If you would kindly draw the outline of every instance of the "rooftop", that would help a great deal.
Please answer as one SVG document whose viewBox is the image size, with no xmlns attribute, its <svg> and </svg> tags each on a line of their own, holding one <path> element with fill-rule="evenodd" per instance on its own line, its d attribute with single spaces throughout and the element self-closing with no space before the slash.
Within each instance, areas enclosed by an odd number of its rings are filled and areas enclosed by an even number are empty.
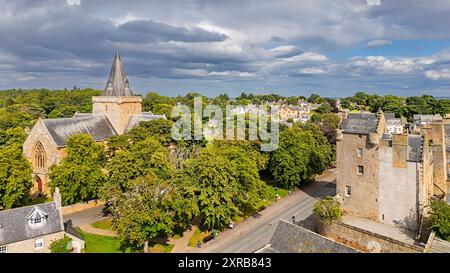
<svg viewBox="0 0 450 273">
<path fill-rule="evenodd" d="M 344 119 L 341 125 L 341 129 L 342 129 L 344 133 L 364 134 L 368 134 L 377 132 L 378 124 L 378 118 L 376 114 L 372 113 L 349 113 L 346 119 Z"/>
<path fill-rule="evenodd" d="M 101 96 L 133 96 L 133 93 L 129 87 L 129 83 L 124 67 L 123 62 L 118 51 L 117 51 L 115 56 L 113 62 L 108 80 L 105 88 Z"/>
<path fill-rule="evenodd" d="M 334 241 L 300 226 L 288 222 L 281 219 L 268 245 L 258 251 L 260 253 L 355 253 L 358 252 L 354 249 Z"/>
<path fill-rule="evenodd" d="M 91 135 L 94 141 L 101 141 L 116 135 L 118 135 L 109 120 L 105 115 L 99 115 L 77 114 L 72 118 L 44 119 L 43 122 L 52 137 L 56 143 L 58 147 L 65 147 L 70 136 L 81 133 L 85 133 Z"/>
<path fill-rule="evenodd" d="M 47 203 L 23 207 L 5 210 L 0 212 L 0 245 L 5 245 L 10 243 L 17 242 L 37 237 L 62 231 L 64 230 L 61 216 L 59 211 L 56 207 L 55 201 Z M 42 212 L 46 216 L 45 223 L 41 226 L 32 228 L 27 219 L 35 211 Z"/>
</svg>

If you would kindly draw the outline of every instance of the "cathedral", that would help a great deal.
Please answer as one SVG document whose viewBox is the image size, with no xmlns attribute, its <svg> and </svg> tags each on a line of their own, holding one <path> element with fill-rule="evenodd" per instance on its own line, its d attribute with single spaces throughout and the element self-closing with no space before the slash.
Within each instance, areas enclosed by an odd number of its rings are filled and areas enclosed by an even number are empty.
<svg viewBox="0 0 450 273">
<path fill-rule="evenodd" d="M 99 96 L 92 97 L 93 108 L 91 113 L 77 113 L 71 118 L 43 119 L 39 119 L 34 126 L 23 145 L 23 151 L 26 158 L 31 162 L 33 171 L 33 185 L 32 194 L 50 193 L 50 189 L 48 185 L 49 177 L 49 167 L 60 162 L 65 155 L 67 142 L 70 137 L 75 134 L 83 133 L 91 135 L 94 141 L 99 142 L 104 142 L 111 137 L 125 133 L 137 125 L 142 121 L 147 121 L 160 118 L 167 118 L 163 115 L 154 115 L 150 112 L 142 112 L 142 97 L 133 93 L 129 86 L 129 82 L 119 53 L 117 50 L 114 59 L 104 92 Z"/>
</svg>

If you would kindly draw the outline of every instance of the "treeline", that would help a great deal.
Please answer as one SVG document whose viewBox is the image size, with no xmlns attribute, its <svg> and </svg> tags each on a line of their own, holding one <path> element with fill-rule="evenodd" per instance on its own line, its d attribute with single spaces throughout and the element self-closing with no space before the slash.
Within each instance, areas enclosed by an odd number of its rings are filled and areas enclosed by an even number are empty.
<svg viewBox="0 0 450 273">
<path fill-rule="evenodd" d="M 380 96 L 367 94 L 363 92 L 357 92 L 354 96 L 343 98 L 341 101 L 341 106 L 351 111 L 356 110 L 364 110 L 374 112 L 381 108 L 385 112 L 390 112 L 394 113 L 396 117 L 406 117 L 410 122 L 414 114 L 437 114 L 444 115 L 450 113 L 450 99 L 437 99 L 429 95 L 425 95 L 418 97 L 403 97 L 391 95 Z"/>
</svg>

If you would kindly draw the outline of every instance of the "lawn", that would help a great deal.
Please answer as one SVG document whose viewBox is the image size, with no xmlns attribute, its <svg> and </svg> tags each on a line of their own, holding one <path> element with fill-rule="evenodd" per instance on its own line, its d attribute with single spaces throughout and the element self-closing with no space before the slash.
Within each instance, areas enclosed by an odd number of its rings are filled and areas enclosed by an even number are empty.
<svg viewBox="0 0 450 273">
<path fill-rule="evenodd" d="M 174 246 L 175 245 L 169 244 L 164 244 L 154 243 L 156 244 L 151 244 L 150 243 L 148 252 L 151 253 L 170 253 Z"/>
<path fill-rule="evenodd" d="M 110 230 L 114 230 L 112 228 L 112 223 L 111 219 L 105 219 L 107 220 L 102 220 L 92 223 L 92 227 L 100 229 Z"/>
<path fill-rule="evenodd" d="M 121 240 L 116 237 L 103 236 L 95 234 L 88 233 L 78 229 L 79 233 L 83 238 L 85 242 L 85 247 L 84 252 L 87 253 L 127 253 L 138 252 L 131 249 L 132 248 L 121 249 Z"/>
<path fill-rule="evenodd" d="M 200 241 L 202 244 L 204 239 L 204 238 L 210 235 L 212 233 L 209 231 L 202 231 L 197 227 L 196 226 L 195 231 L 191 238 L 189 239 L 188 246 L 192 247 L 196 247 L 197 246 L 197 242 Z"/>
<path fill-rule="evenodd" d="M 29 202 L 25 204 L 25 206 L 36 205 L 36 204 L 40 204 L 53 201 L 52 198 L 46 196 L 42 196 L 42 197 L 35 198 L 33 199 Z"/>
<path fill-rule="evenodd" d="M 121 247 L 121 242 L 119 238 L 115 237 L 105 236 L 84 232 L 78 228 L 78 231 L 85 241 L 85 247 L 84 252 L 87 253 L 135 253 L 140 251 L 129 247 L 125 248 Z M 150 243 L 148 251 L 151 253 L 170 253 L 174 246 L 170 244 Z"/>
</svg>

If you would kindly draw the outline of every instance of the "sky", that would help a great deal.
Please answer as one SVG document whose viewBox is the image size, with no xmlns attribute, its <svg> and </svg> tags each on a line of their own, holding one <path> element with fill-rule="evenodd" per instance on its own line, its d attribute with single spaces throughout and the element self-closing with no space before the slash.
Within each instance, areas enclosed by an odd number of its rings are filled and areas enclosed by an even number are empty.
<svg viewBox="0 0 450 273">
<path fill-rule="evenodd" d="M 312 93 L 330 97 L 349 96 L 361 90 L 370 93 L 409 96 L 427 94 L 450 97 L 450 0 L 350 0 L 346 1 L 324 0 L 280 0 L 274 1 L 246 0 L 185 0 L 181 1 L 161 0 L 144 1 L 86 0 L 0 0 L 0 89 L 27 88 L 71 89 L 75 85 L 82 88 L 104 89 L 116 48 L 120 51 L 130 83 L 130 87 L 135 93 L 144 94 L 152 90 L 168 97 L 195 91 L 210 97 L 226 92 L 233 97 L 243 92 L 259 94 L 275 93 L 287 96 L 307 96 Z"/>
</svg>

